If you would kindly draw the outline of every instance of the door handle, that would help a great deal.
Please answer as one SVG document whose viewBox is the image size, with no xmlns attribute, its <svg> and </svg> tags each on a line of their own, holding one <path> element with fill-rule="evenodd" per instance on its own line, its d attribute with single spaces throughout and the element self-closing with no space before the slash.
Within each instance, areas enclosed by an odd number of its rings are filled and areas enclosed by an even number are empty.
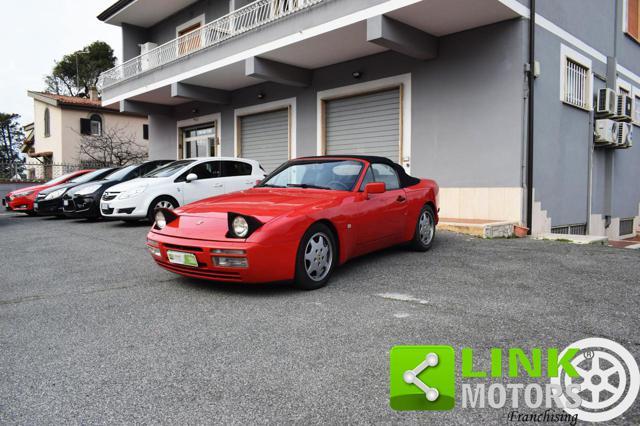
<svg viewBox="0 0 640 426">
<path fill-rule="evenodd" d="M 215 188 L 219 188 L 223 187 L 223 184 L 217 183 L 219 184 L 214 184 L 213 187 Z"/>
<path fill-rule="evenodd" d="M 396 200 L 397 202 L 401 203 L 406 201 L 406 197 L 405 197 L 401 195 L 399 195 Z"/>
</svg>

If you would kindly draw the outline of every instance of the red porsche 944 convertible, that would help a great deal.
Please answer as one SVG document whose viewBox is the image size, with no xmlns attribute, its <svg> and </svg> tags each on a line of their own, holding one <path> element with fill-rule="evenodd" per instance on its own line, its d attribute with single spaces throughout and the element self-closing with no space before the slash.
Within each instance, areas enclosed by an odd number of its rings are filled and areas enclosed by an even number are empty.
<svg viewBox="0 0 640 426">
<path fill-rule="evenodd" d="M 172 210 L 160 209 L 156 212 L 154 224 L 147 237 L 147 245 L 154 260 L 163 268 L 182 275 L 219 281 L 255 283 L 292 280 L 301 289 L 315 289 L 325 285 L 335 267 L 354 257 L 390 246 L 405 243 L 417 251 L 427 251 L 432 246 L 438 221 L 438 185 L 432 180 L 415 178 L 408 175 L 401 166 L 385 158 L 369 156 L 325 156 L 294 159 L 283 164 L 252 189 L 209 198 Z"/>
</svg>

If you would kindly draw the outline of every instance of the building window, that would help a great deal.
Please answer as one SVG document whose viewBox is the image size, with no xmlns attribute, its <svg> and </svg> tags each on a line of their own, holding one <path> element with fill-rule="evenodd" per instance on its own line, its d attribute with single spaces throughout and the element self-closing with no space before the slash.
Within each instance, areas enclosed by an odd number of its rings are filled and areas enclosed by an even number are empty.
<svg viewBox="0 0 640 426">
<path fill-rule="evenodd" d="M 100 116 L 96 114 L 95 114 L 90 117 L 90 123 L 91 135 L 94 136 L 101 136 L 102 134 L 102 120 Z"/>
<path fill-rule="evenodd" d="M 640 126 L 640 94 L 634 95 L 633 112 L 634 123 Z"/>
<path fill-rule="evenodd" d="M 48 108 L 46 108 L 44 112 L 44 134 L 45 138 L 50 136 L 50 112 Z"/>
<path fill-rule="evenodd" d="M 144 140 L 148 140 L 149 138 L 149 125 L 147 124 L 143 124 L 143 138 Z"/>
<path fill-rule="evenodd" d="M 585 57 L 563 45 L 561 49 L 561 100 L 568 104 L 582 109 L 589 110 L 592 108 L 592 84 L 591 61 Z"/>
<path fill-rule="evenodd" d="M 630 90 L 625 87 L 620 85 L 618 88 L 618 93 L 619 95 L 630 96 Z"/>
<path fill-rule="evenodd" d="M 625 28 L 625 32 L 630 36 L 636 40 L 640 42 L 640 0 L 627 0 L 626 2 L 627 6 L 625 10 L 626 15 L 626 19 L 624 20 Z"/>
</svg>

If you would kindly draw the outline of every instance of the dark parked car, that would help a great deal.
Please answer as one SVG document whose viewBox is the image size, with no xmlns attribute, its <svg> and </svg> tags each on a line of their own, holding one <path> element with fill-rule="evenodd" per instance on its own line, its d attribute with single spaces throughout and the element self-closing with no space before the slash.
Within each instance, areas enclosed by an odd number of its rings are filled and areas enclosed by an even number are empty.
<svg viewBox="0 0 640 426">
<path fill-rule="evenodd" d="M 34 203 L 34 211 L 39 215 L 44 216 L 49 215 L 64 216 L 63 209 L 63 197 L 66 192 L 75 187 L 85 183 L 92 182 L 104 179 L 108 175 L 115 171 L 118 168 L 104 168 L 93 171 L 77 177 L 65 183 L 51 187 L 41 191 L 37 196 Z"/>
<path fill-rule="evenodd" d="M 153 160 L 137 165 L 131 165 L 123 167 L 106 176 L 103 180 L 81 184 L 67 191 L 63 197 L 63 212 L 66 217 L 73 217 L 96 218 L 101 217 L 99 206 L 101 197 L 105 190 L 119 183 L 127 181 L 144 175 L 174 160 Z"/>
</svg>

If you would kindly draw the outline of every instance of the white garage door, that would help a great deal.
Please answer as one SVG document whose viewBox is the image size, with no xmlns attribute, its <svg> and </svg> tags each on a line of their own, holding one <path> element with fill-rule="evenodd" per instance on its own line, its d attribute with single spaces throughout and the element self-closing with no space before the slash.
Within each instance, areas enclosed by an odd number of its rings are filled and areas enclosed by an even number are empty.
<svg viewBox="0 0 640 426">
<path fill-rule="evenodd" d="M 327 155 L 345 155 L 349 154 L 372 155 L 386 157 L 394 161 L 399 161 L 400 127 L 400 88 L 328 101 L 325 106 L 326 124 L 325 131 L 326 151 Z"/>
<path fill-rule="evenodd" d="M 266 172 L 271 172 L 281 164 L 289 159 L 289 112 L 288 109 L 273 111 L 240 117 L 240 156 L 246 158 L 256 160 L 262 165 Z"/>
</svg>

